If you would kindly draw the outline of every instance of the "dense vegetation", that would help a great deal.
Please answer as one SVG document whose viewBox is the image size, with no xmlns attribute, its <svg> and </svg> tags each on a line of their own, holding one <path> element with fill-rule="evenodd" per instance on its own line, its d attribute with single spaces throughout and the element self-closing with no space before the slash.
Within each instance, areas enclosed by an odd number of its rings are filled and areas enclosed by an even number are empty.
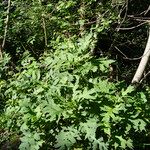
<svg viewBox="0 0 150 150">
<path fill-rule="evenodd" d="M 147 0 L 77 0 L 36 0 L 32 1 L 28 0 L 20 1 L 22 0 L 1 0 L 0 7 L 0 41 L 1 47 L 0 56 L 0 149 L 41 150 L 65 149 L 76 150 L 95 150 L 146 149 L 150 143 L 149 139 L 150 125 L 150 102 L 149 104 L 150 92 L 148 75 L 149 63 L 139 85 L 132 85 L 131 82 L 146 45 L 148 28 L 149 26 L 147 22 L 150 15 L 149 6 Z"/>
</svg>

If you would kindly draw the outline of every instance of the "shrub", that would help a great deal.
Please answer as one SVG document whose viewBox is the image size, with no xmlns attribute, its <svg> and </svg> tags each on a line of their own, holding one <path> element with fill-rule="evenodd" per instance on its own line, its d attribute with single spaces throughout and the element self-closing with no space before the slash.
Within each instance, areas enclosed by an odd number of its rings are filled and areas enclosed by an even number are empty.
<svg viewBox="0 0 150 150">
<path fill-rule="evenodd" d="M 8 100 L 5 115 L 7 119 L 7 127 L 18 132 L 21 136 L 21 142 L 20 149 L 40 149 L 40 147 L 54 149 L 78 148 L 85 149 L 122 149 L 133 148 L 136 137 L 133 134 L 140 133 L 146 133 L 147 118 L 146 113 L 148 110 L 146 96 L 141 92 L 136 92 L 132 86 L 129 86 L 126 90 L 122 88 L 122 83 L 116 83 L 108 82 L 108 69 L 110 64 L 115 62 L 106 58 L 95 58 L 87 51 L 90 49 L 93 42 L 93 33 L 83 35 L 84 38 L 65 40 L 54 46 L 58 48 L 52 53 L 46 53 L 41 57 L 39 63 L 27 53 L 25 52 L 18 68 L 18 72 L 11 79 L 10 77 L 8 88 L 5 93 Z"/>
</svg>

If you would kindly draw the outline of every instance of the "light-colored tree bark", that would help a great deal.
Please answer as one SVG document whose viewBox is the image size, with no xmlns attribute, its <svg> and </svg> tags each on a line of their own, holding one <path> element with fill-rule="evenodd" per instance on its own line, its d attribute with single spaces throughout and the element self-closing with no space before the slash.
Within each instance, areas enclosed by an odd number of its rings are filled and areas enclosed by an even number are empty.
<svg viewBox="0 0 150 150">
<path fill-rule="evenodd" d="M 2 58 L 2 52 L 5 46 L 7 33 L 8 27 L 9 17 L 11 2 L 11 0 L 8 0 L 7 13 L 6 11 L 7 14 L 5 22 L 5 26 L 3 39 L 2 44 L 0 46 L 0 58 Z"/>
<path fill-rule="evenodd" d="M 149 35 L 145 50 L 139 65 L 134 76 L 132 80 L 132 83 L 139 83 L 141 79 L 147 64 L 150 56 L 150 22 L 149 24 Z"/>
</svg>

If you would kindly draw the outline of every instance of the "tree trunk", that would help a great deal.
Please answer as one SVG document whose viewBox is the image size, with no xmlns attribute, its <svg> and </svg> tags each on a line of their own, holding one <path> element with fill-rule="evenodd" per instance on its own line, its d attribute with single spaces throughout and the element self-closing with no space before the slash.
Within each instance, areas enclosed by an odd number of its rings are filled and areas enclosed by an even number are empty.
<svg viewBox="0 0 150 150">
<path fill-rule="evenodd" d="M 143 55 L 137 70 L 132 80 L 132 83 L 139 83 L 142 77 L 144 71 L 148 62 L 150 54 L 150 23 L 149 26 L 149 35 L 146 47 Z"/>
<path fill-rule="evenodd" d="M 5 46 L 7 33 L 8 27 L 9 17 L 11 2 L 11 0 L 8 0 L 7 13 L 6 11 L 7 14 L 5 22 L 5 26 L 3 39 L 2 44 L 0 46 L 0 59 L 2 59 L 2 53 Z"/>
</svg>

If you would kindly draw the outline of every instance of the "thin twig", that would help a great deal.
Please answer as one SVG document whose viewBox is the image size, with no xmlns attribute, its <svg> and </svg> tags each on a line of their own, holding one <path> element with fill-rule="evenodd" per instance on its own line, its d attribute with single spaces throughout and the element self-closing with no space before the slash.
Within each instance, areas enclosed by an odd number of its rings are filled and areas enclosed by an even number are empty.
<svg viewBox="0 0 150 150">
<path fill-rule="evenodd" d="M 139 57 L 135 58 L 130 58 L 125 55 L 116 45 L 115 48 L 115 49 L 121 53 L 124 57 L 124 59 L 133 60 L 139 60 L 140 59 L 148 53 L 146 53 L 143 55 Z"/>
<path fill-rule="evenodd" d="M 141 84 L 142 83 L 145 78 L 146 80 L 146 78 L 150 73 L 150 71 L 145 75 L 144 76 L 140 81 L 139 84 Z"/>
<path fill-rule="evenodd" d="M 133 15 L 128 15 L 128 17 L 138 21 L 150 22 L 150 17 L 136 17 Z"/>
<path fill-rule="evenodd" d="M 144 13 L 144 16 L 147 14 L 150 9 L 150 7 L 149 5 L 148 9 L 145 10 L 139 14 L 136 15 L 143 15 Z"/>
<path fill-rule="evenodd" d="M 0 45 L 0 59 L 2 59 L 2 45 Z"/>
<path fill-rule="evenodd" d="M 119 51 L 125 58 L 129 58 L 116 46 L 115 45 L 115 49 Z"/>
<path fill-rule="evenodd" d="M 124 28 L 117 28 L 117 30 L 131 30 L 141 26 L 144 24 L 148 23 L 146 22 L 144 22 L 142 23 L 132 27 Z"/>
<path fill-rule="evenodd" d="M 48 44 L 47 39 L 47 34 L 45 21 L 44 17 L 42 17 L 43 25 L 44 34 L 45 42 L 45 43 L 46 48 Z"/>
<path fill-rule="evenodd" d="M 21 41 L 20 42 L 21 45 L 25 51 L 27 50 Z"/>
<path fill-rule="evenodd" d="M 146 15 L 150 10 L 150 4 L 148 8 L 145 12 L 144 15 Z"/>
<path fill-rule="evenodd" d="M 126 0 L 126 7 L 125 5 L 126 10 L 125 14 L 123 18 L 123 19 L 119 25 L 118 30 L 117 30 L 118 32 L 121 26 L 125 20 L 127 16 L 128 10 L 128 0 Z"/>
<path fill-rule="evenodd" d="M 120 10 L 118 17 L 119 16 L 120 17 L 123 12 L 126 8 L 126 3 L 125 3 Z M 119 23 L 119 25 L 120 25 L 120 24 Z"/>
</svg>

